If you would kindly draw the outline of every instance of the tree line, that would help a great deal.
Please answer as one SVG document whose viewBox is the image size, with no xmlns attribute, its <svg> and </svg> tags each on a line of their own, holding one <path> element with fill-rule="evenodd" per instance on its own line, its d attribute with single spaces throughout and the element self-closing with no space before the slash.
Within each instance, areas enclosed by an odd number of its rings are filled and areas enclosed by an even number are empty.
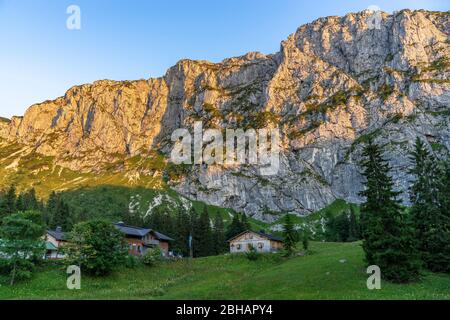
<svg viewBox="0 0 450 320">
<path fill-rule="evenodd" d="M 244 214 L 235 213 L 230 225 L 226 228 L 221 214 L 217 213 L 213 219 L 209 208 L 205 205 L 199 214 L 192 205 L 191 209 L 179 208 L 172 211 L 162 207 L 156 207 L 151 214 L 145 217 L 128 212 L 123 213 L 122 219 L 125 223 L 138 227 L 150 228 L 167 235 L 176 240 L 171 243 L 171 250 L 186 257 L 191 255 L 190 243 L 192 247 L 192 253 L 194 257 L 201 257 L 221 254 L 228 251 L 228 239 L 242 232 L 251 228 L 247 218 Z M 75 216 L 73 211 L 60 193 L 52 192 L 46 203 L 37 198 L 34 189 L 17 194 L 16 188 L 12 186 L 6 190 L 0 193 L 0 210 L 1 218 L 18 212 L 33 211 L 41 212 L 44 225 L 51 230 L 60 227 L 67 232 L 71 231 L 77 223 L 90 220 L 88 214 L 84 217 Z"/>
<path fill-rule="evenodd" d="M 383 277 L 394 282 L 406 282 L 415 280 L 419 278 L 422 265 L 433 272 L 450 272 L 450 209 L 449 205 L 450 195 L 450 166 L 448 161 L 442 161 L 436 158 L 418 137 L 410 156 L 412 167 L 410 173 L 415 177 L 409 190 L 411 207 L 406 209 L 400 205 L 398 198 L 399 192 L 395 191 L 393 179 L 390 174 L 392 170 L 389 164 L 383 156 L 383 148 L 369 140 L 363 151 L 363 158 L 361 165 L 366 182 L 365 189 L 360 194 L 366 199 L 361 206 L 361 226 L 365 256 L 368 265 L 376 265 L 380 267 Z"/>
</svg>

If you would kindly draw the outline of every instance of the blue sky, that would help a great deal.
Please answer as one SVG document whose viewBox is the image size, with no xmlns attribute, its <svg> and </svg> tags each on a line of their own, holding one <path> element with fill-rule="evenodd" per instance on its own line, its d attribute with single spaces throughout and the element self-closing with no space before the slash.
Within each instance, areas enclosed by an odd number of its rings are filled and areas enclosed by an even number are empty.
<svg viewBox="0 0 450 320">
<path fill-rule="evenodd" d="M 440 10 L 449 10 L 449 0 L 402 1 L 360 0 L 318 0 L 312 1 L 288 0 L 99 0 L 0 0 L 0 116 L 22 115 L 30 105 L 60 96 L 73 85 L 92 82 L 99 79 L 129 80 L 161 76 L 181 58 L 210 60 L 216 62 L 228 57 L 240 55 L 250 51 L 273 53 L 279 50 L 280 42 L 301 25 L 322 16 L 337 15 L 363 10 L 371 5 L 376 5 L 388 13 L 402 8 Z M 66 29 L 67 7 L 74 4 L 81 8 L 81 30 L 70 30 Z"/>
</svg>

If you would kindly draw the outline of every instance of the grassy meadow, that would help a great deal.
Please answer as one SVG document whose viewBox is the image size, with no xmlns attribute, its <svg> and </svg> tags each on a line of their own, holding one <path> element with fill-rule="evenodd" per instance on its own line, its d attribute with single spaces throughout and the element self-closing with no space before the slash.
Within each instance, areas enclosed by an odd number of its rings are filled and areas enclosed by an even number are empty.
<svg viewBox="0 0 450 320">
<path fill-rule="evenodd" d="M 263 255 L 256 261 L 250 261 L 243 255 L 228 255 L 170 262 L 162 262 L 154 267 L 137 266 L 131 269 L 123 268 L 104 278 L 82 277 L 80 290 L 67 290 L 66 285 L 66 275 L 61 267 L 51 266 L 42 267 L 30 281 L 19 283 L 12 288 L 4 284 L 0 287 L 0 299 L 191 299 L 307 299 L 450 299 L 450 275 L 424 273 L 420 282 L 408 284 L 394 284 L 382 281 L 382 290 L 368 290 L 366 286 L 367 276 L 363 259 L 363 252 L 359 242 L 351 243 L 331 243 L 311 242 L 311 254 L 286 259 L 276 254 Z"/>
</svg>

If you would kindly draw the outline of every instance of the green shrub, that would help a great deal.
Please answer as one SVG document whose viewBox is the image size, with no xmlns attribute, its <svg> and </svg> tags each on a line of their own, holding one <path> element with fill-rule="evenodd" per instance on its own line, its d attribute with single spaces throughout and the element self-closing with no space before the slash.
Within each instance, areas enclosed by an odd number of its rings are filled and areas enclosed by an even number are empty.
<svg viewBox="0 0 450 320">
<path fill-rule="evenodd" d="M 136 268 L 139 262 L 137 258 L 136 257 L 132 255 L 128 255 L 125 260 L 125 267 L 131 269 Z"/>
<path fill-rule="evenodd" d="M 245 253 L 247 259 L 251 261 L 255 261 L 258 260 L 259 256 L 259 254 L 255 248 L 253 247 L 255 246 L 250 245 L 249 247 L 249 251 Z"/>
<path fill-rule="evenodd" d="M 161 251 L 159 247 L 154 247 L 156 248 L 151 248 L 147 249 L 142 259 L 143 264 L 144 264 L 148 266 L 152 266 L 156 265 L 157 262 L 162 260 L 162 255 Z"/>
<path fill-rule="evenodd" d="M 69 263 L 80 266 L 83 271 L 98 276 L 108 275 L 114 268 L 124 264 L 127 254 L 127 248 L 125 243 L 123 234 L 114 227 L 110 222 L 103 220 L 91 220 L 91 221 L 80 223 L 76 225 L 70 235 L 70 242 L 64 247 Z"/>
</svg>

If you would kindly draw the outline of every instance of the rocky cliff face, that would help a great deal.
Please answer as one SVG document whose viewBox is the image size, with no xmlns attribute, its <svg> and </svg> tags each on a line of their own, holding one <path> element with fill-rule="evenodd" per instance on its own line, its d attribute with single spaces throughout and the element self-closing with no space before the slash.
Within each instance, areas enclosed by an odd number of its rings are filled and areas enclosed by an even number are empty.
<svg viewBox="0 0 450 320">
<path fill-rule="evenodd" d="M 379 27 L 373 28 L 369 21 L 373 13 L 366 11 L 341 17 L 325 17 L 303 26 L 282 43 L 280 52 L 272 55 L 253 53 L 216 63 L 186 60 L 180 61 L 161 78 L 145 80 L 116 82 L 105 80 L 71 88 L 64 97 L 31 106 L 22 118 L 13 118 L 10 123 L 0 121 L 0 137 L 12 143 L 19 143 L 33 148 L 37 153 L 53 157 L 58 165 L 82 172 L 102 172 L 111 162 L 139 155 L 150 155 L 156 151 L 168 155 L 172 146 L 170 136 L 174 129 L 183 127 L 191 128 L 194 122 L 202 120 L 205 128 L 248 128 L 279 127 L 282 134 L 281 168 L 277 176 L 262 176 L 251 166 L 228 168 L 217 166 L 196 166 L 185 170 L 169 183 L 178 191 L 188 197 L 223 207 L 230 207 L 259 219 L 270 221 L 283 211 L 303 215 L 321 208 L 338 198 L 358 203 L 363 181 L 358 168 L 362 143 L 371 135 L 378 143 L 386 144 L 386 155 L 394 169 L 393 175 L 399 190 L 405 191 L 409 183 L 407 154 L 417 135 L 427 141 L 438 154 L 445 155 L 450 149 L 449 107 L 450 103 L 450 13 L 405 10 L 391 15 L 381 13 Z"/>
</svg>

